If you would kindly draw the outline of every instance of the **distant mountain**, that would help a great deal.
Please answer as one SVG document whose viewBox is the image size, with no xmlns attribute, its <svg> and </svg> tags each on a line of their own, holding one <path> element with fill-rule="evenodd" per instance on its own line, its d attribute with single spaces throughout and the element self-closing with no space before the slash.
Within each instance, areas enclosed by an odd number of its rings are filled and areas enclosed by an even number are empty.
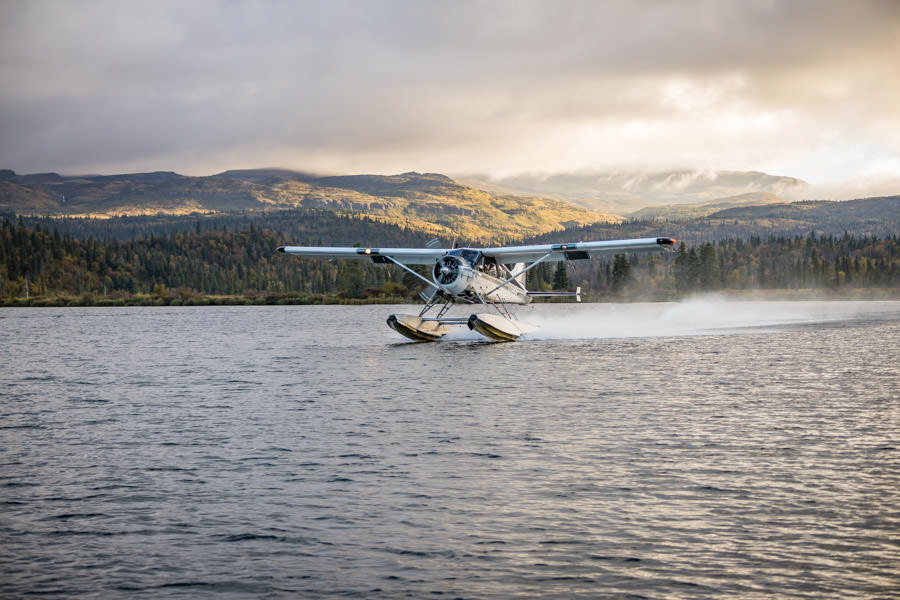
<svg viewBox="0 0 900 600">
<path fill-rule="evenodd" d="M 789 206 L 789 204 L 776 195 L 768 192 L 750 192 L 744 194 L 702 202 L 689 204 L 671 204 L 644 208 L 629 214 L 631 218 L 648 219 L 665 219 L 669 220 L 702 218 L 723 211 L 745 207 L 766 208 L 773 205 L 784 206 Z"/>
<path fill-rule="evenodd" d="M 777 203 L 729 208 L 697 218 L 679 218 L 663 221 L 636 219 L 614 224 L 597 223 L 567 231 L 567 239 L 577 240 L 622 238 L 667 235 L 691 245 L 714 240 L 782 237 L 833 236 L 839 238 L 847 234 L 859 237 L 896 238 L 900 233 L 900 195 L 843 201 L 803 201 L 791 203 Z M 543 234 L 530 239 L 534 243 L 551 243 L 559 241 L 559 236 Z"/>
<path fill-rule="evenodd" d="M 232 170 L 226 171 L 214 176 L 220 178 L 264 184 L 271 184 L 289 181 L 313 182 L 318 178 L 316 175 L 284 169 L 243 169 L 239 170 Z"/>
<path fill-rule="evenodd" d="M 323 177 L 282 169 L 229 170 L 209 177 L 190 177 L 171 172 L 140 173 L 105 176 L 94 175 L 67 177 L 56 174 L 18 175 L 8 170 L 0 171 L 0 213 L 58 216 L 62 215 L 103 217 L 127 215 L 180 214 L 202 213 L 226 214 L 244 211 L 269 211 L 301 207 L 325 209 L 340 213 L 364 214 L 376 219 L 431 233 L 436 236 L 474 240 L 514 238 L 602 221 L 615 221 L 615 217 L 555 200 L 490 193 L 460 184 L 443 175 L 410 172 L 397 175 L 359 175 Z"/>
<path fill-rule="evenodd" d="M 484 176 L 456 176 L 457 181 L 496 193 L 536 195 L 574 203 L 590 209 L 619 214 L 628 214 L 646 207 L 673 204 L 693 204 L 755 192 L 774 194 L 787 200 L 801 200 L 808 184 L 800 179 L 766 174 L 761 172 L 677 170 L 657 173 L 633 172 L 581 172 L 547 176 L 523 175 L 501 178 L 492 178 Z"/>
<path fill-rule="evenodd" d="M 881 237 L 898 234 L 900 230 L 900 196 L 890 196 L 841 201 L 816 201 L 780 202 L 773 198 L 766 204 L 733 205 L 695 218 L 683 216 L 668 217 L 668 226 L 680 232 L 672 235 L 687 239 L 720 239 L 724 237 L 740 237 L 777 235 L 790 237 L 812 233 L 838 236 L 848 233 L 859 236 L 872 236 Z"/>
<path fill-rule="evenodd" d="M 763 223 L 782 228 L 792 225 L 803 224 L 814 225 L 819 231 L 834 232 L 847 231 L 859 234 L 885 235 L 885 232 L 897 233 L 900 228 L 900 196 L 889 196 L 836 202 L 832 201 L 809 201 L 728 208 L 708 215 L 709 219 L 735 222 L 740 221 Z"/>
<path fill-rule="evenodd" d="M 557 196 L 553 198 L 484 191 L 439 174 L 411 172 L 393 175 L 322 176 L 283 169 L 249 169 L 228 171 L 207 177 L 188 177 L 171 171 L 113 175 L 64 176 L 54 173 L 22 175 L 0 169 L 0 214 L 108 217 L 112 216 L 269 213 L 297 208 L 311 208 L 356 217 L 364 215 L 374 220 L 432 236 L 478 243 L 518 240 L 564 229 L 582 227 L 596 223 L 620 223 L 625 218 L 573 205 Z M 644 221 L 652 219 L 667 220 L 666 231 L 682 231 L 692 238 L 756 235 L 778 232 L 793 235 L 810 231 L 840 233 L 846 230 L 862 234 L 883 235 L 900 231 L 900 196 L 841 202 L 806 201 L 789 203 L 781 193 L 760 190 L 718 195 L 725 191 L 753 185 L 796 192 L 806 184 L 798 180 L 757 173 L 674 173 L 641 176 L 627 181 L 618 176 L 587 178 L 610 189 L 617 182 L 624 186 L 619 193 L 643 204 L 635 209 L 620 213 Z M 561 190 L 563 181 L 575 187 L 578 178 L 558 177 L 541 185 Z M 648 199 L 667 195 L 678 201 L 653 205 Z"/>
</svg>

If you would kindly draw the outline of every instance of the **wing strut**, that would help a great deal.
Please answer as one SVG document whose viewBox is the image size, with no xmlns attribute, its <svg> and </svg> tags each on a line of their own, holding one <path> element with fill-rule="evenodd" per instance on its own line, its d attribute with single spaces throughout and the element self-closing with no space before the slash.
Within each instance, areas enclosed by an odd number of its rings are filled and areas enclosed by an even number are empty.
<svg viewBox="0 0 900 600">
<path fill-rule="evenodd" d="M 394 264 L 399 266 L 423 281 L 428 285 L 435 288 L 440 289 L 434 282 L 430 281 L 420 274 L 411 269 L 405 265 L 395 260 L 391 256 L 383 255 L 381 256 Z"/>
<path fill-rule="evenodd" d="M 525 268 L 520 271 L 516 273 L 488 292 L 482 295 L 486 297 L 495 291 L 503 287 L 515 279 L 546 259 L 551 256 L 552 252 L 548 252 L 547 254 L 535 261 Z"/>
</svg>

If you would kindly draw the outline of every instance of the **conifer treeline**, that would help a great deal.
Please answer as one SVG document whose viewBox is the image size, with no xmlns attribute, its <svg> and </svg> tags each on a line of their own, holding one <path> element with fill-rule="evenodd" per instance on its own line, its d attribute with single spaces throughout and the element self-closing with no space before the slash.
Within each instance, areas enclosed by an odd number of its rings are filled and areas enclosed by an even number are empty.
<svg viewBox="0 0 900 600">
<path fill-rule="evenodd" d="M 402 295 L 410 291 L 404 287 L 402 274 L 360 261 L 356 264 L 318 260 L 300 260 L 277 252 L 276 248 L 284 243 L 322 245 L 324 240 L 350 245 L 349 238 L 362 239 L 378 237 L 386 231 L 402 246 L 423 246 L 426 240 L 424 234 L 369 220 L 308 211 L 307 218 L 290 223 L 291 235 L 259 227 L 252 220 L 246 230 L 232 230 L 217 221 L 198 221 L 188 230 L 146 235 L 140 230 L 132 240 L 107 239 L 100 241 L 89 234 L 84 240 L 37 222 L 32 228 L 5 218 L 0 226 L 0 297 L 81 295 L 122 297 L 134 294 L 170 295 L 176 291 L 181 295 L 325 294 L 342 291 L 362 298 L 372 286 L 371 294 Z"/>
<path fill-rule="evenodd" d="M 284 243 L 320 244 L 324 241 L 346 245 L 384 237 L 386 225 L 359 220 L 310 215 L 305 225 L 293 224 L 290 235 L 251 223 L 247 229 L 203 226 L 199 220 L 191 229 L 148 235 L 139 234 L 132 240 L 79 238 L 37 222 L 33 227 L 6 217 L 0 225 L 0 297 L 57 296 L 125 297 L 129 295 L 338 294 L 355 299 L 374 296 L 413 297 L 422 286 L 414 277 L 396 268 L 376 265 L 363 261 L 330 261 L 299 259 L 274 251 Z M 808 236 L 730 239 L 696 245 L 681 244 L 674 254 L 653 253 L 610 256 L 606 260 L 574 261 L 562 269 L 543 263 L 529 272 L 529 287 L 538 290 L 578 285 L 600 297 L 645 296 L 686 293 L 698 290 L 881 288 L 900 288 L 900 242 L 895 234 L 884 237 L 812 235 Z M 390 232 L 392 246 L 422 246 L 426 235 L 394 227 Z"/>
<path fill-rule="evenodd" d="M 749 240 L 729 239 L 715 244 L 708 242 L 697 248 L 686 249 L 682 243 L 673 265 L 674 283 L 679 291 L 759 288 L 764 289 L 830 288 L 846 286 L 861 288 L 900 287 L 900 245 L 896 236 L 881 238 L 858 237 L 847 234 L 840 236 L 818 236 L 811 234 L 805 237 L 772 237 L 765 241 L 754 235 Z"/>
<path fill-rule="evenodd" d="M 758 236 L 752 236 L 747 240 L 733 238 L 689 246 L 682 242 L 674 255 L 646 254 L 617 255 L 604 260 L 580 261 L 571 263 L 573 272 L 569 277 L 573 284 L 602 295 L 659 296 L 660 292 L 681 295 L 699 291 L 710 291 L 767 289 L 771 290 L 889 288 L 900 289 L 900 239 L 895 235 L 883 237 L 812 235 L 794 237 L 772 236 L 764 240 Z M 545 287 L 548 280 L 545 268 L 532 278 L 534 288 Z"/>
</svg>

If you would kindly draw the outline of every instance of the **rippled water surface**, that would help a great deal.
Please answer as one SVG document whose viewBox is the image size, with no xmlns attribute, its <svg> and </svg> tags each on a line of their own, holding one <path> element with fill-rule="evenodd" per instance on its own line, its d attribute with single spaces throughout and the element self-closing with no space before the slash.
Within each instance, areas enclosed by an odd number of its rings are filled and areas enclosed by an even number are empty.
<svg viewBox="0 0 900 600">
<path fill-rule="evenodd" d="M 527 340 L 506 344 L 485 343 L 469 332 L 435 344 L 407 343 L 384 325 L 386 315 L 402 307 L 241 307 L 0 310 L 0 595 L 74 598 L 319 597 L 692 597 L 899 597 L 900 577 L 900 303 L 746 303 L 706 299 L 676 304 L 616 305 L 541 305 L 520 314 L 542 328 Z"/>
</svg>

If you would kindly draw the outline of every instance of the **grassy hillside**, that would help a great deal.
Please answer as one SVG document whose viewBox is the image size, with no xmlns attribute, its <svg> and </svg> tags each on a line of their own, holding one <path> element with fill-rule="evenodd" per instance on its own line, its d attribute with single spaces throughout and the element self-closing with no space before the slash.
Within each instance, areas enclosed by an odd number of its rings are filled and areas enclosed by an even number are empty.
<svg viewBox="0 0 900 600">
<path fill-rule="evenodd" d="M 63 177 L 57 174 L 17 175 L 11 171 L 0 171 L 0 213 L 33 215 L 104 217 L 165 214 L 182 215 L 195 213 L 226 214 L 244 211 L 267 211 L 300 208 L 324 209 L 340 213 L 361 213 L 383 222 L 417 229 L 435 236 L 473 240 L 510 239 L 617 218 L 555 200 L 492 194 L 459 184 L 442 175 L 411 173 L 390 176 L 366 175 L 323 177 L 279 169 L 230 171 L 209 177 L 189 177 L 170 172 L 162 172 L 105 176 Z"/>
</svg>

